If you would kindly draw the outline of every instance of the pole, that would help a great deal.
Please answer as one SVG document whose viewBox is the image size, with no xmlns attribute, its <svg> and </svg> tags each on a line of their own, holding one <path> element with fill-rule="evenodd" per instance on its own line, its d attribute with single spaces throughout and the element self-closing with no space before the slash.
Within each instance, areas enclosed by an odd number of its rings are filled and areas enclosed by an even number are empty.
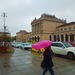
<svg viewBox="0 0 75 75">
<path fill-rule="evenodd" d="M 5 11 L 2 15 L 2 16 L 4 19 L 4 42 L 5 40 L 5 33 L 6 29 L 5 22 L 5 17 L 7 17 Z"/>
</svg>

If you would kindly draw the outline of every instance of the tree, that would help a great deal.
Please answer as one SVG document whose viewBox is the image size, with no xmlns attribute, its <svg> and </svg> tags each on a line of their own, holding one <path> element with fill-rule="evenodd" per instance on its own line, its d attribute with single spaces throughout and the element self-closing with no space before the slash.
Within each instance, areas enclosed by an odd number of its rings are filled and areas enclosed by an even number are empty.
<svg viewBox="0 0 75 75">
<path fill-rule="evenodd" d="M 11 39 L 11 41 L 15 41 L 16 40 L 16 36 L 13 36 Z"/>
</svg>

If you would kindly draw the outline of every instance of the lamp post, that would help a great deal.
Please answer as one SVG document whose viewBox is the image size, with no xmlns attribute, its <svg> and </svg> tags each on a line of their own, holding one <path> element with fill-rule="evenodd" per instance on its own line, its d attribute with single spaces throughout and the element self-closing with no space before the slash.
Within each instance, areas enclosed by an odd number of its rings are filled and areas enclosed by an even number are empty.
<svg viewBox="0 0 75 75">
<path fill-rule="evenodd" d="M 5 22 L 5 17 L 7 17 L 5 11 L 4 14 L 3 12 L 1 16 L 4 18 L 4 42 L 5 40 L 5 33 L 6 29 Z"/>
</svg>

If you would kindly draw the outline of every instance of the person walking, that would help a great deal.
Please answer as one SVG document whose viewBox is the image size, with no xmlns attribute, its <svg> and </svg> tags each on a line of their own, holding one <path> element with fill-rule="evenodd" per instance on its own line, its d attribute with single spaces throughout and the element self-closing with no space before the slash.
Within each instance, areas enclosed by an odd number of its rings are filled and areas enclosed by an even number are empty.
<svg viewBox="0 0 75 75">
<path fill-rule="evenodd" d="M 49 73 L 50 71 L 51 75 L 55 75 L 54 71 L 52 67 L 54 66 L 52 59 L 52 53 L 53 55 L 51 48 L 51 46 L 46 47 L 45 48 L 44 47 L 45 51 L 43 55 L 43 60 L 41 64 L 41 66 L 43 69 L 42 75 L 46 75 L 45 74 L 49 69 Z"/>
</svg>

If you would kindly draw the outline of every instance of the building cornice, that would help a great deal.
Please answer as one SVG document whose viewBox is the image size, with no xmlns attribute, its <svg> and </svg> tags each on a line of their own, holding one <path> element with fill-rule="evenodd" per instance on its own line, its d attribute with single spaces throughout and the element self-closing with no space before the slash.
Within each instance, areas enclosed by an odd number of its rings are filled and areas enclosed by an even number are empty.
<svg viewBox="0 0 75 75">
<path fill-rule="evenodd" d="M 75 22 L 69 22 L 71 23 L 66 23 L 62 25 L 55 27 L 58 28 L 66 26 L 69 26 L 75 24 Z"/>
<path fill-rule="evenodd" d="M 57 17 L 50 15 L 44 14 L 46 15 L 42 14 L 44 15 L 42 16 L 38 19 L 35 18 L 31 23 L 31 25 L 40 21 L 45 20 L 57 22 L 64 23 L 66 23 L 66 20 L 61 19 L 63 20 L 57 18 Z"/>
</svg>

